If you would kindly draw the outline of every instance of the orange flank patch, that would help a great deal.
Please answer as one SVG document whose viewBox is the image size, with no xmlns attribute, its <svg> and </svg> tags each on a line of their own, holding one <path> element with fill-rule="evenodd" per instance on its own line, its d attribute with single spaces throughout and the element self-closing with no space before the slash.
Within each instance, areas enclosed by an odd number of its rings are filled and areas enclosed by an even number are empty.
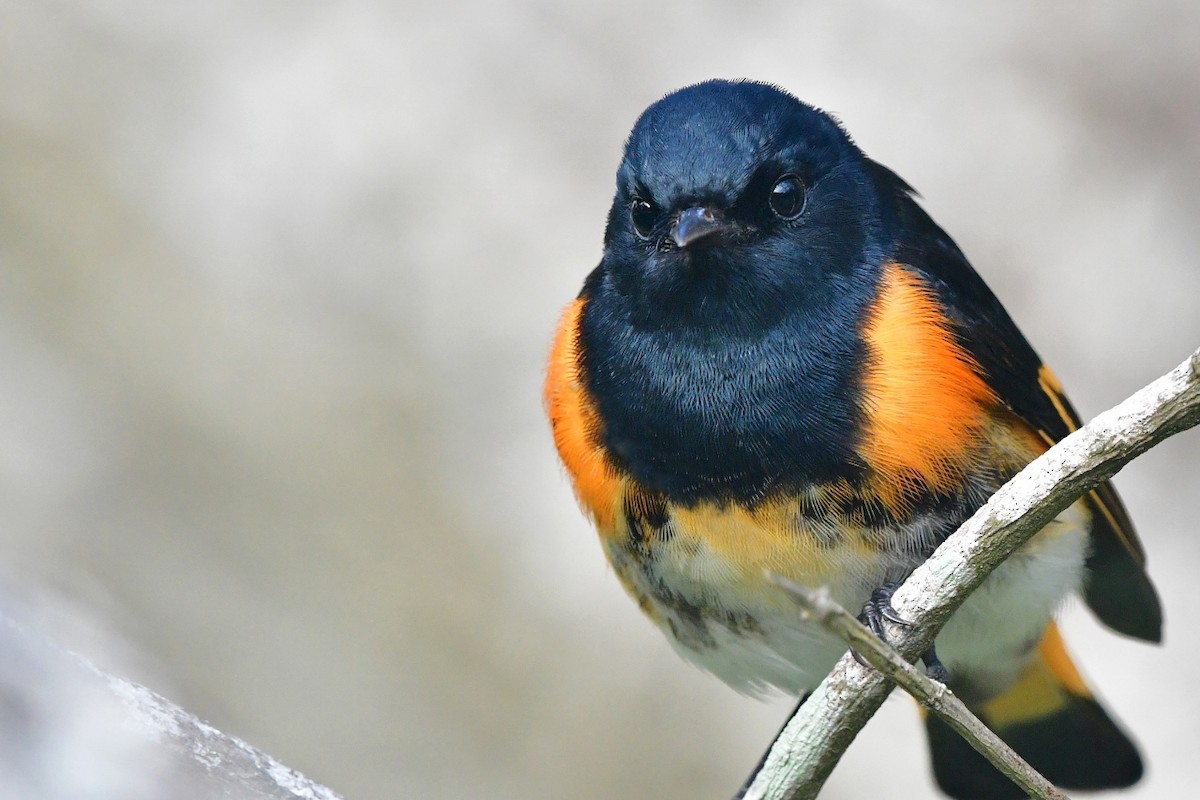
<svg viewBox="0 0 1200 800">
<path fill-rule="evenodd" d="M 925 487 L 938 491 L 956 490 L 966 472 L 997 399 L 974 361 L 958 343 L 935 295 L 919 276 L 899 264 L 885 266 L 880 290 L 863 332 L 870 352 L 863 383 L 866 420 L 859 451 L 878 476 L 874 489 L 893 512 L 903 514 L 910 496 Z"/>
<path fill-rule="evenodd" d="M 613 534 L 622 480 L 598 440 L 601 423 L 593 403 L 581 381 L 578 353 L 578 329 L 580 316 L 585 300 L 577 299 L 565 309 L 556 334 L 549 362 L 543 397 L 559 454 L 572 480 L 578 500 L 594 518 L 602 534 Z"/>
</svg>

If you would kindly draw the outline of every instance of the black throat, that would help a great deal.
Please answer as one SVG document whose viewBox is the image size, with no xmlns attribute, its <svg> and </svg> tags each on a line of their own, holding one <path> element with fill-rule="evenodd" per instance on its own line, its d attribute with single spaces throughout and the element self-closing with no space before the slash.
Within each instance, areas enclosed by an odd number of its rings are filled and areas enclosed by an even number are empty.
<svg viewBox="0 0 1200 800">
<path fill-rule="evenodd" d="M 834 277 L 770 326 L 715 327 L 650 326 L 640 319 L 632 298 L 616 289 L 601 267 L 589 277 L 582 294 L 586 301 L 579 330 L 582 376 L 605 424 L 599 436 L 616 464 L 646 488 L 687 506 L 704 501 L 754 503 L 778 493 L 840 478 L 857 479 L 862 468 L 855 450 L 856 414 L 860 406 L 860 378 L 867 356 L 859 331 L 878 280 L 878 268 L 866 267 Z"/>
</svg>

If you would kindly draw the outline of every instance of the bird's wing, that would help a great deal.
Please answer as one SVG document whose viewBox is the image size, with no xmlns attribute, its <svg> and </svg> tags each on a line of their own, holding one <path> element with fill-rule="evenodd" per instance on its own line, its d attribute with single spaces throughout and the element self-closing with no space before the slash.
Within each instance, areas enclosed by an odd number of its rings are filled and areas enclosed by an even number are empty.
<svg viewBox="0 0 1200 800">
<path fill-rule="evenodd" d="M 1015 416 L 1039 436 L 1048 448 L 1080 426 L 1080 420 L 1057 380 L 1022 335 L 1006 311 L 947 234 L 938 227 L 913 198 L 911 188 L 883 166 L 875 165 L 877 180 L 898 197 L 899 218 L 893 221 L 896 232 L 896 259 L 922 274 L 938 295 L 964 346 L 983 369 L 990 385 Z M 1090 573 L 1085 589 L 1086 602 L 1105 624 L 1121 633 L 1151 641 L 1161 640 L 1162 611 L 1157 594 L 1145 570 L 1145 555 L 1126 510 L 1111 483 L 1105 481 L 1083 498 L 1092 516 L 1092 551 L 1086 563 Z"/>
</svg>

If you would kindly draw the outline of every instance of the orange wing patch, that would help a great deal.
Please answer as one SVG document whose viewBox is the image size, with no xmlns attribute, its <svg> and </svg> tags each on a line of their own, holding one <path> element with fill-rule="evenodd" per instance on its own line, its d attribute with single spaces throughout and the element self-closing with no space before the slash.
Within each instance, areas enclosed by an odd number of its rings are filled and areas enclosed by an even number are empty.
<svg viewBox="0 0 1200 800">
<path fill-rule="evenodd" d="M 983 378 L 981 370 L 956 339 L 950 323 L 930 288 L 913 272 L 895 263 L 886 265 L 879 292 L 863 331 L 870 355 L 863 382 L 866 420 L 859 452 L 879 476 L 875 488 L 893 513 L 903 514 L 912 495 L 926 487 L 940 492 L 958 489 L 997 399 Z"/>
<path fill-rule="evenodd" d="M 1040 387 L 1049 399 L 1070 433 L 1078 429 L 1079 423 L 1069 406 L 1062 386 L 1056 376 L 1046 365 L 1042 364 L 1038 371 L 1038 382 Z M 1049 437 L 1048 433 L 1043 432 L 1043 436 Z"/>
<path fill-rule="evenodd" d="M 1087 495 L 1094 509 L 1102 515 L 1107 526 L 1130 554 L 1137 565 L 1144 566 L 1145 560 L 1144 551 L 1134 532 L 1133 524 L 1111 484 L 1106 482 L 1091 490 Z M 1038 370 L 1038 385 L 1050 400 L 1069 433 L 1077 430 L 1080 426 L 1080 420 L 1072 408 L 1058 379 L 1044 363 Z M 1049 432 L 1038 428 L 1038 432 L 1048 448 L 1053 446 L 1058 440 Z"/>
<path fill-rule="evenodd" d="M 622 480 L 598 440 L 601 423 L 593 402 L 581 381 L 578 348 L 579 320 L 585 301 L 578 298 L 565 309 L 556 334 L 549 362 L 543 397 L 559 454 L 572 480 L 578 500 L 593 516 L 602 533 L 613 530 Z"/>
</svg>

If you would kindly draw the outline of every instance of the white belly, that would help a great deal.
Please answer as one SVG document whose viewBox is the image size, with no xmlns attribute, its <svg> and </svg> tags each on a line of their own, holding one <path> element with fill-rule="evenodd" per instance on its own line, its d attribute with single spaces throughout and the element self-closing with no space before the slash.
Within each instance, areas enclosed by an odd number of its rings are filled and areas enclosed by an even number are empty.
<svg viewBox="0 0 1200 800">
<path fill-rule="evenodd" d="M 679 536 L 656 553 L 650 571 L 627 554 L 610 548 L 611 562 L 684 658 L 711 672 L 737 690 L 758 695 L 774 688 L 796 696 L 814 689 L 847 649 L 841 640 L 814 624 L 802 621 L 793 602 L 764 577 L 749 583 L 694 541 Z M 1079 503 L 1065 511 L 990 576 L 949 621 L 937 639 L 938 653 L 956 683 L 964 680 L 985 693 L 1001 690 L 1018 676 L 1052 614 L 1066 594 L 1080 588 L 1088 545 L 1088 516 Z M 913 566 L 865 558 L 861 549 L 847 551 L 845 568 L 831 572 L 830 594 L 852 613 L 857 613 L 875 588 Z"/>
<path fill-rule="evenodd" d="M 1082 588 L 1085 560 L 1088 554 L 1090 518 L 1083 505 L 1078 503 L 1065 511 L 991 574 L 950 619 L 936 640 L 939 655 L 954 679 L 956 674 L 969 681 L 973 691 L 987 695 L 1000 692 L 1016 679 L 1035 649 L 1047 623 L 1066 595 Z"/>
</svg>

